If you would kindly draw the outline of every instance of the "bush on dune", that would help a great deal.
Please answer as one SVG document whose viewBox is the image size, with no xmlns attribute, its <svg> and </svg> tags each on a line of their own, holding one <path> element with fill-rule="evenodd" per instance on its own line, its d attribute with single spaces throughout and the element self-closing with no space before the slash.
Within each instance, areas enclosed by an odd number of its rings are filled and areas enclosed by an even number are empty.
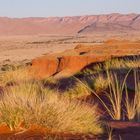
<svg viewBox="0 0 140 140">
<path fill-rule="evenodd" d="M 46 127 L 53 131 L 72 133 L 78 133 L 89 134 L 87 133 L 95 134 L 99 134 L 103 131 L 99 120 L 100 116 L 97 112 L 97 106 L 93 104 L 93 107 L 89 106 L 84 103 L 81 103 L 77 101 L 72 101 L 67 98 L 54 93 L 54 91 L 51 91 L 47 89 L 43 89 L 38 83 L 21 83 L 23 84 L 12 87 L 6 91 L 5 92 L 1 100 L 0 101 L 0 122 L 3 123 L 7 124 L 11 129 L 12 130 L 16 129 L 23 123 L 25 124 L 24 127 L 28 127 L 33 124 L 41 126 Z"/>
<path fill-rule="evenodd" d="M 125 68 L 134 67 L 140 63 L 134 64 L 137 62 L 129 62 L 125 63 L 125 61 L 116 60 L 104 64 L 104 66 L 96 65 L 95 70 L 96 76 L 92 75 L 90 83 L 89 81 L 81 80 L 75 77 L 76 83 L 74 87 L 64 92 L 64 95 L 59 93 L 55 90 L 49 89 L 42 86 L 46 81 L 32 80 L 29 74 L 27 69 L 21 69 L 7 72 L 1 75 L 0 76 L 1 82 L 5 84 L 10 81 L 23 81 L 15 85 L 7 88 L 2 95 L 0 101 L 0 124 L 7 124 L 12 131 L 21 127 L 26 128 L 30 127 L 31 125 L 35 125 L 45 127 L 54 132 L 62 132 L 71 133 L 78 134 L 76 133 L 89 134 L 101 134 L 103 131 L 102 126 L 100 120 L 100 115 L 98 112 L 98 108 L 96 104 L 92 104 L 92 106 L 90 106 L 83 101 L 81 102 L 77 100 L 77 98 L 86 97 L 89 95 L 94 94 L 98 97 L 101 102 L 106 110 L 104 111 L 114 120 L 121 120 L 140 121 L 140 87 L 139 80 L 135 78 L 135 92 L 134 99 L 130 99 L 126 81 L 130 71 L 127 68 L 127 73 L 125 77 L 120 80 L 120 76 L 119 78 L 116 72 L 113 73 L 111 69 L 117 68 L 118 69 L 123 66 Z M 46 80 L 48 84 L 51 83 L 56 84 L 56 80 L 51 78 Z M 108 102 L 103 101 L 99 94 L 97 94 L 101 92 L 105 94 L 102 94 L 105 96 Z M 105 68 L 104 73 L 101 70 L 101 68 Z M 135 77 L 139 77 L 136 74 Z M 92 84 L 92 86 L 89 85 Z"/>
</svg>

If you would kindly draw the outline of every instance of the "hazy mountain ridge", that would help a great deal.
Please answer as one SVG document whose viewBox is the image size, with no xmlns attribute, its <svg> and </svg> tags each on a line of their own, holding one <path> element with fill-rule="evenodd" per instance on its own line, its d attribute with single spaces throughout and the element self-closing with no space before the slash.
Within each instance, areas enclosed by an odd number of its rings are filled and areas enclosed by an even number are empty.
<svg viewBox="0 0 140 140">
<path fill-rule="evenodd" d="M 13 18 L 1 17 L 0 20 L 0 35 L 28 35 L 47 34 L 75 34 L 79 33 L 84 34 L 84 33 L 89 34 L 97 32 L 101 32 L 112 31 L 118 32 L 122 31 L 127 32 L 132 31 L 136 31 L 140 32 L 140 14 L 128 14 L 124 15 L 120 14 L 109 14 L 107 15 L 80 16 L 70 17 L 53 17 L 43 18 L 39 17 L 35 18 Z"/>
</svg>

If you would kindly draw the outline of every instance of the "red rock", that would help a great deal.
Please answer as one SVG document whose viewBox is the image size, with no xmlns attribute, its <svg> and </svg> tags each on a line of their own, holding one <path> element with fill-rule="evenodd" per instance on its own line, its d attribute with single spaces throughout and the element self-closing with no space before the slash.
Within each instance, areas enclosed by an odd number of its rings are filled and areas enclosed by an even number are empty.
<svg viewBox="0 0 140 140">
<path fill-rule="evenodd" d="M 58 68 L 59 62 L 57 58 L 55 57 L 49 57 L 50 56 L 48 56 L 37 58 L 32 61 L 32 69 L 35 76 L 40 77 L 48 77 L 56 73 Z"/>
<path fill-rule="evenodd" d="M 113 43 L 114 41 L 111 43 L 107 43 L 99 45 L 94 45 L 90 46 L 80 45 L 76 46 L 75 49 L 64 51 L 66 52 L 61 53 L 48 55 L 44 57 L 36 58 L 32 63 L 32 71 L 35 71 L 35 76 L 40 77 L 48 77 L 54 75 L 54 74 L 61 75 L 65 74 L 72 75 L 78 72 L 89 65 L 93 63 L 106 61 L 107 60 L 111 58 L 120 57 L 126 56 L 137 55 L 140 53 L 140 43 L 130 42 L 126 43 L 126 41 L 122 42 L 116 41 L 116 43 Z"/>
<path fill-rule="evenodd" d="M 60 62 L 58 70 L 59 72 L 65 70 L 66 70 L 71 73 L 74 73 L 78 72 L 85 67 L 91 64 L 91 63 L 100 62 L 101 62 L 107 57 L 103 56 L 96 58 L 97 57 L 90 55 L 92 56 L 66 56 L 62 57 Z"/>
</svg>

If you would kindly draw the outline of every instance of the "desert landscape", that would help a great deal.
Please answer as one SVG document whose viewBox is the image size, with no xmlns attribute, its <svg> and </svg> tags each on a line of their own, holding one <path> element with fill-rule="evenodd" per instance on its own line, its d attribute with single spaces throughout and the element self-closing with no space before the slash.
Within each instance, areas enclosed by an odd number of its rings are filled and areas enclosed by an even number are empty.
<svg viewBox="0 0 140 140">
<path fill-rule="evenodd" d="M 114 13 L 114 14 L 83 16 L 51 17 L 47 18 L 13 18 L 1 17 L 0 20 L 0 140 L 140 140 L 140 14 L 122 14 Z"/>
</svg>

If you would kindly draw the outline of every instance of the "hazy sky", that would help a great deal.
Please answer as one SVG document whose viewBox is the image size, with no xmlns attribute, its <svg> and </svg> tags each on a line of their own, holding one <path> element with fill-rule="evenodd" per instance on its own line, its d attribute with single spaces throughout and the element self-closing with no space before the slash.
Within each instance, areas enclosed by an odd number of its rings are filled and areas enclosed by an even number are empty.
<svg viewBox="0 0 140 140">
<path fill-rule="evenodd" d="M 17 17 L 37 17 L 60 16 L 87 15 L 99 14 L 114 13 L 140 13 L 140 0 L 0 0 L 0 16 Z"/>
</svg>

